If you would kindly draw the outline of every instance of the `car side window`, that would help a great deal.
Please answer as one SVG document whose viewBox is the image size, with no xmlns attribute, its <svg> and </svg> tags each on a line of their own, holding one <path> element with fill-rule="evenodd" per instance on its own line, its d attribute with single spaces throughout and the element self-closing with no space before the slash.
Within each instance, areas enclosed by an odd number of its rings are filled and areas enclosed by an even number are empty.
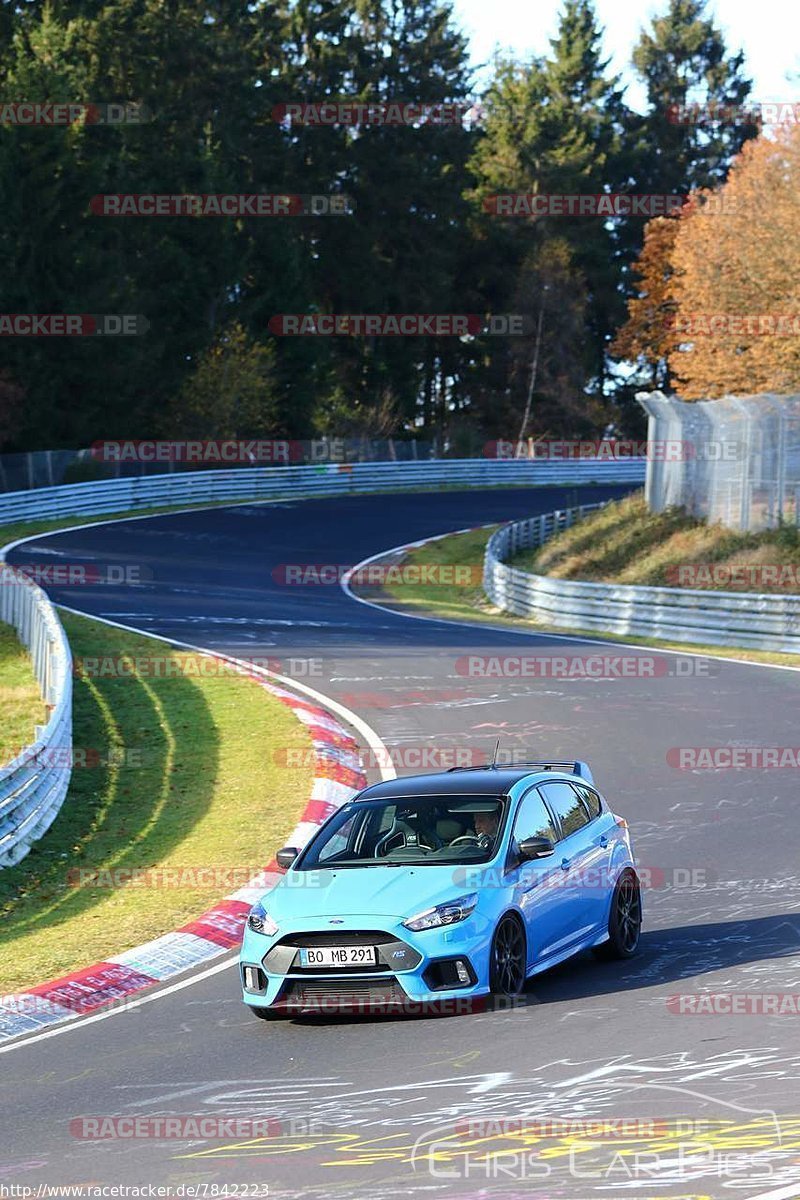
<svg viewBox="0 0 800 1200">
<path fill-rule="evenodd" d="M 560 823 L 563 837 L 567 837 L 574 833 L 589 822 L 589 816 L 581 803 L 578 795 L 574 788 L 568 783 L 560 781 L 555 781 L 540 785 L 550 807 L 556 815 Z"/>
<path fill-rule="evenodd" d="M 598 794 L 585 785 L 581 784 L 574 784 L 572 785 L 584 801 L 590 816 L 590 821 L 599 816 L 601 811 L 601 802 Z"/>
<path fill-rule="evenodd" d="M 557 839 L 557 834 L 553 824 L 551 816 L 546 807 L 538 790 L 534 787 L 525 794 L 518 809 L 514 825 L 513 840 L 517 843 L 527 838 L 537 836 L 548 837 L 554 843 Z"/>
</svg>

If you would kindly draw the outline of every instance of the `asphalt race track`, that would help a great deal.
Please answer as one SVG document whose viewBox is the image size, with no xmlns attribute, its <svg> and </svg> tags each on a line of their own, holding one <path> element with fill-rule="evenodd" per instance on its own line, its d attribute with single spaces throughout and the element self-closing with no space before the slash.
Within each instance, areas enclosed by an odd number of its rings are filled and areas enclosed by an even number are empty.
<svg viewBox="0 0 800 1200">
<path fill-rule="evenodd" d="M 16 548 L 10 561 L 112 563 L 144 567 L 141 585 L 52 589 L 55 601 L 138 629 L 239 656 L 315 660 L 317 674 L 300 679 L 356 711 L 405 764 L 419 751 L 490 752 L 498 736 L 504 749 L 590 761 L 599 787 L 630 821 L 637 857 L 648 878 L 642 953 L 628 964 L 599 964 L 589 953 L 530 983 L 525 1003 L 509 1011 L 436 1018 L 256 1021 L 240 1002 L 234 965 L 103 1019 L 86 1019 L 0 1053 L 3 1179 L 31 1186 L 78 1183 L 194 1185 L 196 1196 L 230 1195 L 356 1198 L 485 1196 L 500 1200 L 635 1196 L 644 1197 L 800 1197 L 800 1016 L 680 1011 L 684 994 L 800 994 L 800 843 L 797 773 L 790 770 L 682 770 L 668 763 L 668 751 L 685 746 L 797 746 L 798 672 L 627 648 L 613 654 L 659 656 L 654 677 L 496 678 L 464 674 L 464 655 L 583 655 L 604 650 L 598 644 L 412 618 L 357 603 L 338 586 L 285 586 L 282 564 L 351 564 L 405 542 L 476 524 L 526 516 L 574 502 L 572 492 L 556 489 L 397 495 L 220 508 L 63 532 Z M 274 1118 L 274 1136 L 237 1140 L 83 1140 L 69 1131 L 71 1119 L 92 1115 L 201 1114 Z M 268 858 L 275 848 L 268 828 L 253 831 L 258 853 Z M 589 1119 L 606 1123 L 594 1140 L 587 1133 Z M 601 489 L 581 489 L 580 501 L 597 499 Z"/>
</svg>

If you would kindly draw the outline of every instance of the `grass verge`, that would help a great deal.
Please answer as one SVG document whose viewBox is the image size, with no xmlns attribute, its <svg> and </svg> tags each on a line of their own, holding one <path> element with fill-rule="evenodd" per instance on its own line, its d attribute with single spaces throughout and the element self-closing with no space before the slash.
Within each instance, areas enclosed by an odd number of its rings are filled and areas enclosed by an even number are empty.
<svg viewBox="0 0 800 1200">
<path fill-rule="evenodd" d="M 661 513 L 650 513 L 640 492 L 610 504 L 536 549 L 522 551 L 511 560 L 515 567 L 551 577 L 633 585 L 671 586 L 728 591 L 770 592 L 783 594 L 800 592 L 800 533 L 795 526 L 785 526 L 757 533 L 737 532 L 718 524 L 710 525 L 675 508 Z"/>
<path fill-rule="evenodd" d="M 197 675 L 195 654 L 174 651 L 166 644 L 66 613 L 61 615 L 76 660 L 126 654 L 160 664 L 137 675 L 75 678 L 74 731 L 75 765 L 67 799 L 53 827 L 18 866 L 0 871 L 0 910 L 3 950 L 0 966 L 0 993 L 22 988 L 87 965 L 173 929 L 208 908 L 266 863 L 288 835 L 310 797 L 312 767 L 289 768 L 276 761 L 272 750 L 287 747 L 310 751 L 309 735 L 290 710 L 251 679 L 233 674 Z M 75 886 L 79 870 L 153 871 L 147 881 L 112 888 L 90 884 Z M 183 872 L 182 886 L 153 886 L 160 873 L 174 876 Z M 196 868 L 213 868 L 204 878 L 190 873 Z"/>
<path fill-rule="evenodd" d="M 10 761 L 26 746 L 34 740 L 34 726 L 46 722 L 46 708 L 41 696 L 29 653 L 19 640 L 16 631 L 13 627 L 0 622 L 0 710 L 2 714 L 2 727 L 0 731 L 0 766 Z"/>
<path fill-rule="evenodd" d="M 569 629 L 503 612 L 492 605 L 479 585 L 467 587 L 413 582 L 390 582 L 379 588 L 355 587 L 354 592 L 363 597 L 401 612 L 547 634 L 561 634 L 601 641 L 666 649 L 772 665 L 798 667 L 798 656 L 793 654 L 714 646 L 700 645 L 625 635 L 605 635 L 593 630 Z M 421 567 L 441 564 L 469 566 L 475 575 L 482 566 L 486 544 L 495 527 L 460 534 L 453 534 L 384 561 Z M 519 565 L 519 555 L 513 565 Z"/>
</svg>

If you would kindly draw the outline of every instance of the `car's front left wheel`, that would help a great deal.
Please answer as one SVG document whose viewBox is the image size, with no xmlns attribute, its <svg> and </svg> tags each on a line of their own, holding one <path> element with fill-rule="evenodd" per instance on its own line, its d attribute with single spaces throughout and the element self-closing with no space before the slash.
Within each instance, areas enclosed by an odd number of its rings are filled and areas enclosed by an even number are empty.
<svg viewBox="0 0 800 1200">
<path fill-rule="evenodd" d="M 514 998 L 519 996 L 524 988 L 526 976 L 527 951 L 525 934 L 520 921 L 511 914 L 506 914 L 499 922 L 492 940 L 490 968 L 490 991 L 496 997 Z"/>
</svg>

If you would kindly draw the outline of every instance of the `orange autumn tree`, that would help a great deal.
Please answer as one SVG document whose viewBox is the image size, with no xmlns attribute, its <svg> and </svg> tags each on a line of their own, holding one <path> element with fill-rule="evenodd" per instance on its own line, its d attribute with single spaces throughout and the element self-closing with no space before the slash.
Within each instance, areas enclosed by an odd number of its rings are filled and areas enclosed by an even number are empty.
<svg viewBox="0 0 800 1200">
<path fill-rule="evenodd" d="M 668 354 L 673 348 L 675 340 L 670 330 L 670 318 L 674 314 L 675 304 L 671 296 L 670 287 L 673 273 L 672 256 L 679 223 L 677 218 L 656 217 L 645 225 L 643 246 L 633 270 L 637 278 L 638 295 L 627 301 L 628 319 L 618 332 L 610 348 L 612 354 L 619 359 L 646 364 L 651 373 L 651 386 L 669 388 Z"/>
<path fill-rule="evenodd" d="M 677 334 L 668 353 L 669 370 L 679 394 L 688 399 L 717 398 L 725 394 L 788 393 L 800 391 L 800 127 L 779 127 L 776 136 L 749 141 L 735 161 L 725 184 L 718 191 L 697 193 L 687 213 L 678 221 L 668 291 L 675 304 Z"/>
</svg>

